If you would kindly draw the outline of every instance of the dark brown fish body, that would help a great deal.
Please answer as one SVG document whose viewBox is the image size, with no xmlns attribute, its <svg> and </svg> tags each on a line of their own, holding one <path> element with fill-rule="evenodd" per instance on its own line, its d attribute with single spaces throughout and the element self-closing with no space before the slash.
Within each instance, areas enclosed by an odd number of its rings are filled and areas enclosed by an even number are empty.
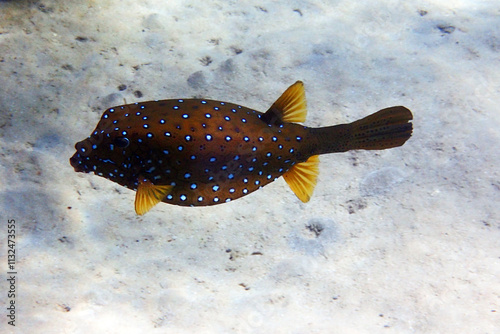
<svg viewBox="0 0 500 334">
<path fill-rule="evenodd" d="M 325 128 L 310 128 L 289 122 L 301 120 L 305 117 L 305 100 L 299 95 L 303 93 L 302 83 L 293 84 L 266 114 L 231 103 L 198 99 L 182 99 L 153 101 L 120 106 L 106 110 L 93 133 L 86 139 L 76 144 L 77 153 L 69 160 L 76 171 L 95 173 L 131 189 L 138 190 L 136 201 L 136 211 L 141 215 L 159 201 L 184 206 L 204 206 L 225 203 L 253 192 L 283 175 L 294 191 L 304 201 L 308 200 L 316 179 L 318 161 L 316 155 L 326 153 L 346 151 L 350 149 L 380 149 L 402 145 L 411 136 L 411 114 L 405 107 L 395 107 L 382 110 L 371 120 Z"/>
</svg>

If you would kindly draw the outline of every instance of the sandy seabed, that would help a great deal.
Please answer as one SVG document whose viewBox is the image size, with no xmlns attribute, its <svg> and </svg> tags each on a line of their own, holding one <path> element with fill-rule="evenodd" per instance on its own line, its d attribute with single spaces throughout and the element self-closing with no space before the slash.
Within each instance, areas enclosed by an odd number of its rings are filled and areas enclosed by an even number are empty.
<svg viewBox="0 0 500 334">
<path fill-rule="evenodd" d="M 260 1 L 22 1 L 0 1 L 0 120 L 1 304 L 0 332 L 11 333 L 496 333 L 500 323 L 500 111 L 500 6 L 494 1 Z M 309 204 L 300 203 L 282 179 L 242 199 L 214 207 L 187 208 L 161 204 L 144 216 L 136 216 L 133 209 L 134 193 L 99 176 L 74 172 L 68 161 L 76 143 L 91 133 L 105 108 L 121 104 L 156 99 L 202 97 L 232 102 L 265 111 L 291 82 L 305 81 L 309 109 L 306 126 L 323 126 L 353 121 L 384 107 L 403 104 L 414 112 L 414 135 L 403 147 L 385 151 L 358 151 L 322 156 L 319 183 Z M 15 297 L 9 299 L 8 248 L 8 220 L 15 220 Z M 8 324 L 8 306 L 15 301 L 15 327 Z"/>
</svg>

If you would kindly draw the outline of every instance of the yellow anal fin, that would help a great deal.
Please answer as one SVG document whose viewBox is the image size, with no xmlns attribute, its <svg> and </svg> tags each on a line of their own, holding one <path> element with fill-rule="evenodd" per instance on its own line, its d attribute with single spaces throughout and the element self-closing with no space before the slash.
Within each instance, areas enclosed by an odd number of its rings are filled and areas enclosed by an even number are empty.
<svg viewBox="0 0 500 334">
<path fill-rule="evenodd" d="M 312 156 L 306 161 L 295 165 L 283 175 L 284 179 L 298 198 L 304 203 L 309 201 L 315 187 L 317 183 L 317 179 L 319 172 L 319 155 L 314 155 L 316 156 Z"/>
<path fill-rule="evenodd" d="M 266 113 L 273 113 L 283 122 L 303 122 L 306 120 L 307 108 L 305 95 L 305 91 L 304 86 L 302 81 L 297 81 L 286 90 L 271 107 Z"/>
<path fill-rule="evenodd" d="M 139 183 L 136 194 L 135 203 L 135 210 L 138 215 L 143 215 L 160 202 L 171 192 L 173 186 L 169 185 L 155 185 L 150 181 L 143 178 L 139 178 Z"/>
</svg>

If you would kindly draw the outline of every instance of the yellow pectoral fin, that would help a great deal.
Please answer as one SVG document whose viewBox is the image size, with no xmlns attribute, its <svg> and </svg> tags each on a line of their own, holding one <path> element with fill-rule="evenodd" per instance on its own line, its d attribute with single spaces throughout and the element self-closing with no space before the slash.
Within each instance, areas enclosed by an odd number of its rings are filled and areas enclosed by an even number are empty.
<svg viewBox="0 0 500 334">
<path fill-rule="evenodd" d="M 284 179 L 298 198 L 304 203 L 309 201 L 315 187 L 317 183 L 317 179 L 319 172 L 319 156 L 317 155 L 311 157 L 306 161 L 295 165 L 283 175 Z"/>
<path fill-rule="evenodd" d="M 278 99 L 271 108 L 277 111 L 281 112 L 280 117 L 282 121 L 287 122 L 304 122 L 306 118 L 307 110 L 305 95 L 304 85 L 301 81 L 297 81 L 297 82 L 290 86 Z"/>
<path fill-rule="evenodd" d="M 164 199 L 172 190 L 173 186 L 169 185 L 154 185 L 150 180 L 140 178 L 135 200 L 135 210 L 138 215 L 142 215 L 149 211 L 153 207 Z"/>
</svg>

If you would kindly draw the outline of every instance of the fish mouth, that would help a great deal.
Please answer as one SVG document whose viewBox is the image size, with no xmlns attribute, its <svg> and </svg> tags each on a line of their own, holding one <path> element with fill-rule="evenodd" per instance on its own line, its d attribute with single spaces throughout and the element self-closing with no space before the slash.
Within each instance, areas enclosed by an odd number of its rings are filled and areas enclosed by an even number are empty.
<svg viewBox="0 0 500 334">
<path fill-rule="evenodd" d="M 90 171 L 86 167 L 82 162 L 82 160 L 80 155 L 77 151 L 69 160 L 71 165 L 77 173 L 78 172 L 83 172 L 87 173 Z"/>
</svg>

